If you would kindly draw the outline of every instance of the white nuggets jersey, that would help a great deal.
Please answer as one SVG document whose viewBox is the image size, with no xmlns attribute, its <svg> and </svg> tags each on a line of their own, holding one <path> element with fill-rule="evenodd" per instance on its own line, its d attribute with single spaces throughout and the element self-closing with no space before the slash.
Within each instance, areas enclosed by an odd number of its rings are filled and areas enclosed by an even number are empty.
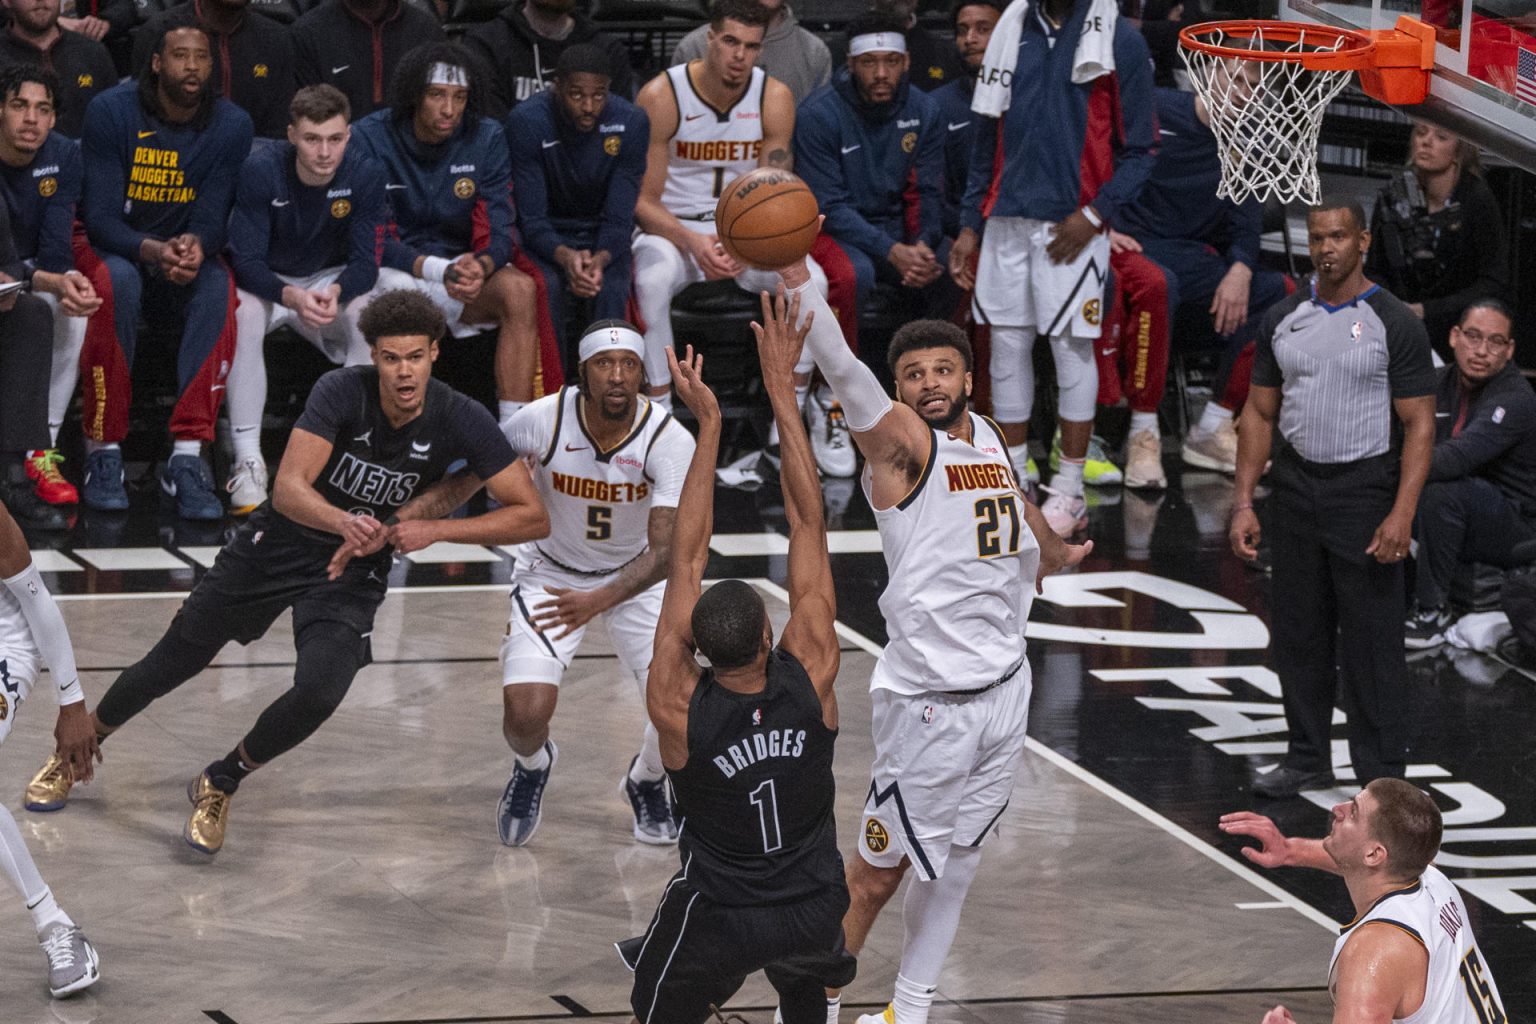
<svg viewBox="0 0 1536 1024">
<path fill-rule="evenodd" d="M 1400 929 L 1426 948 L 1429 958 L 1424 1000 L 1418 1011 L 1402 1020 L 1402 1024 L 1505 1024 L 1507 1019 L 1493 978 L 1485 965 L 1468 923 L 1467 910 L 1454 884 L 1441 872 L 1431 865 L 1414 885 L 1382 896 L 1364 915 L 1342 928 L 1330 961 L 1329 988 L 1335 990 L 1334 971 L 1341 951 L 1359 927 L 1369 922 L 1379 922 Z"/>
<path fill-rule="evenodd" d="M 754 67 L 746 90 L 734 106 L 721 112 L 704 101 L 694 87 L 685 63 L 666 70 L 678 109 L 678 127 L 668 147 L 668 173 L 661 197 L 662 204 L 679 219 L 712 220 L 719 196 L 730 182 L 757 167 L 763 139 L 762 104 L 766 75 L 762 69 Z"/>
<path fill-rule="evenodd" d="M 619 569 L 647 548 L 649 515 L 652 507 L 676 507 L 695 445 L 692 436 L 666 412 L 640 395 L 632 429 L 620 443 L 604 452 L 594 441 L 580 415 L 578 387 L 568 386 L 521 409 L 506 428 L 509 441 L 518 453 L 538 457 L 533 476 L 550 517 L 550 536 L 533 543 L 538 553 L 558 568 L 595 576 Z"/>
<path fill-rule="evenodd" d="M 0 719 L 4 719 L 15 712 L 17 703 L 26 699 L 42 668 L 42 659 L 21 606 L 8 587 L 0 584 Z"/>
<path fill-rule="evenodd" d="M 972 690 L 993 683 L 1020 663 L 1025 649 L 1024 635 L 1041 551 L 1024 517 L 1025 498 L 1013 472 L 1000 431 L 991 421 L 969 412 L 974 446 L 950 434 L 932 431 L 933 446 L 919 481 L 899 504 L 875 513 L 890 578 L 879 604 L 887 626 L 888 642 L 871 678 L 871 686 L 908 694 Z M 863 479 L 866 496 L 871 492 L 867 467 Z"/>
</svg>

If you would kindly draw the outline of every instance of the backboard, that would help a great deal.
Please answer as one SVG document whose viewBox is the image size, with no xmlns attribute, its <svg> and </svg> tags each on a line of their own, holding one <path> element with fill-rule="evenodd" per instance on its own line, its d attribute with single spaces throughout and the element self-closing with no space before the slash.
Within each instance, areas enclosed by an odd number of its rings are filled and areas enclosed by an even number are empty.
<svg viewBox="0 0 1536 1024">
<path fill-rule="evenodd" d="M 1307 21 L 1363 30 L 1391 28 L 1401 13 L 1416 17 L 1437 28 L 1436 56 L 1429 97 L 1422 105 L 1398 108 L 1407 115 L 1435 123 L 1536 174 L 1536 0 L 1286 0 L 1280 15 L 1284 20 Z"/>
</svg>

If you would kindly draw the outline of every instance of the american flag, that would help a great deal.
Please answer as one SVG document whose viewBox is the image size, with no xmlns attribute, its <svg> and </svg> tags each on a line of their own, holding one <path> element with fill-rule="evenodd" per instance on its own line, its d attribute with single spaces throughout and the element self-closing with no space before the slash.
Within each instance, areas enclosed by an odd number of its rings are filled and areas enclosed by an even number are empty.
<svg viewBox="0 0 1536 1024">
<path fill-rule="evenodd" d="M 1526 102 L 1536 103 L 1536 51 L 1521 47 L 1518 52 L 1518 59 L 1516 72 L 1515 95 Z"/>
</svg>

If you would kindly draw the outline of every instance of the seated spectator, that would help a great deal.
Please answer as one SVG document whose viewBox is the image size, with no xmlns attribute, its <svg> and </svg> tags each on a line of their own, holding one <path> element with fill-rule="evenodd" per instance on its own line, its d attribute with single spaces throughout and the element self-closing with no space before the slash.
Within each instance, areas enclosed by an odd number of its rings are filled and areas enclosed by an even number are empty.
<svg viewBox="0 0 1536 1024">
<path fill-rule="evenodd" d="M 430 13 L 403 0 L 323 0 L 294 23 L 291 32 L 295 50 L 296 84 L 300 87 L 322 84 L 335 86 L 347 97 L 354 122 L 390 104 L 386 91 L 392 73 L 406 53 L 417 46 L 444 41 L 445 35 L 437 20 Z"/>
<path fill-rule="evenodd" d="M 599 47 L 584 44 L 567 48 L 559 58 L 552 88 L 515 107 L 505 124 L 517 194 L 517 214 L 524 246 L 545 280 L 550 318 L 563 362 L 566 358 L 567 297 L 591 302 L 590 320 L 622 320 L 627 312 L 631 279 L 631 246 L 636 202 L 645 171 L 650 125 L 645 114 L 628 101 L 608 92 L 610 59 Z"/>
<path fill-rule="evenodd" d="M 611 92 L 627 100 L 635 91 L 627 47 L 622 40 L 599 30 L 585 14 L 575 10 L 575 0 L 511 0 L 496 18 L 470 30 L 463 41 L 491 70 L 486 107 L 488 116 L 501 120 L 519 103 L 550 87 L 560 54 L 568 47 L 585 44 L 600 47 L 609 59 Z"/>
<path fill-rule="evenodd" d="M 37 498 L 29 481 L 26 467 L 28 453 L 43 446 L 48 439 L 47 406 L 52 331 L 49 308 L 39 297 L 14 290 L 0 294 L 0 500 L 21 525 L 51 531 L 68 529 L 69 519 L 62 511 Z M 8 214 L 0 205 L 0 282 L 24 281 L 26 272 L 14 246 Z"/>
<path fill-rule="evenodd" d="M 83 35 L 106 46 L 116 68 L 113 83 L 128 72 L 133 33 L 141 23 L 140 7 L 136 0 L 61 0 L 59 27 Z"/>
<path fill-rule="evenodd" d="M 5 0 L 4 6 L 10 12 L 10 22 L 0 40 L 0 65 L 23 63 L 45 68 L 56 77 L 57 93 L 55 106 L 56 130 L 71 138 L 79 138 L 87 104 L 97 95 L 116 84 L 118 76 L 110 54 L 98 39 L 64 27 L 60 15 L 60 0 Z M 106 22 L 90 19 L 104 28 Z"/>
<path fill-rule="evenodd" d="M 935 286 L 946 280 L 943 225 L 945 172 L 944 129 L 932 99 L 910 86 L 901 19 L 876 13 L 863 15 L 849 24 L 848 65 L 799 109 L 794 139 L 797 171 L 815 194 L 826 220 L 812 255 L 826 268 L 850 263 L 855 280 L 855 308 L 848 313 L 839 310 L 841 327 L 851 346 L 857 349 L 857 316 L 878 279 L 920 294 L 921 316 L 948 317 L 958 296 Z"/>
<path fill-rule="evenodd" d="M 1210 115 L 1203 100 L 1193 94 L 1159 87 L 1154 93 L 1161 140 L 1152 173 L 1137 199 L 1123 207 L 1114 219 L 1113 249 L 1140 253 L 1164 270 L 1170 311 L 1193 302 L 1210 315 L 1215 334 L 1230 340 L 1233 352 L 1242 351 L 1259 315 L 1294 289 L 1284 274 L 1258 269 L 1263 205 L 1253 198 L 1241 204 L 1215 197 L 1221 171 L 1216 140 L 1209 127 Z M 1236 463 L 1236 434 L 1233 422 L 1237 408 L 1209 401 L 1201 419 L 1184 440 L 1181 457 L 1190 465 L 1232 474 Z M 1151 471 L 1148 455 L 1161 447 L 1155 408 L 1134 419 L 1128 452 L 1144 452 L 1140 460 Z M 1233 373 L 1245 394 L 1251 355 Z M 1256 85 L 1257 70 L 1250 63 L 1242 73 Z"/>
<path fill-rule="evenodd" d="M 933 91 L 964 75 L 964 65 L 955 52 L 955 47 L 920 25 L 917 18 L 918 0 L 872 0 L 869 12 L 889 15 L 899 20 L 910 60 L 910 77 L 912 85 L 921 91 Z M 835 41 L 831 46 L 833 66 L 842 66 L 848 57 L 846 42 L 848 36 Z"/>
<path fill-rule="evenodd" d="M 402 61 L 392 82 L 393 106 L 370 115 L 354 127 L 362 151 L 383 165 L 393 228 L 384 246 L 378 289 L 413 288 L 429 295 L 443 311 L 454 336 L 466 336 L 492 325 L 498 330 L 494 370 L 500 420 L 504 422 L 532 398 L 539 354 L 539 307 L 534 279 L 509 263 L 513 254 L 513 218 L 508 150 L 501 126 L 482 115 L 485 85 L 476 59 L 458 44 L 440 43 L 413 49 Z M 348 362 L 361 364 L 364 354 L 355 343 Z"/>
<path fill-rule="evenodd" d="M 218 254 L 223 250 L 237 176 L 252 143 L 250 115 L 210 89 L 212 56 L 208 34 L 198 26 L 170 28 L 158 42 L 141 77 L 112 88 L 89 106 L 81 146 L 85 169 L 81 209 L 90 245 L 77 250 L 77 262 L 112 314 L 91 318 L 80 368 L 94 386 L 84 389 L 87 463 L 82 499 L 93 510 L 122 510 L 128 508 L 119 443 L 127 432 L 131 373 L 142 310 L 179 325 L 178 398 L 169 423 L 174 445 L 160 484 L 183 519 L 216 521 L 223 513 L 201 445 L 214 439 L 214 425 L 234 350 L 234 284 Z"/>
<path fill-rule="evenodd" d="M 784 83 L 789 89 L 797 105 L 831 78 L 831 55 L 826 43 L 813 33 L 801 26 L 787 0 L 761 0 L 762 6 L 772 14 L 757 63 L 768 75 Z M 673 53 L 670 64 L 677 65 L 705 58 L 709 25 L 702 25 L 682 37 Z"/>
<path fill-rule="evenodd" d="M 49 445 L 28 454 L 27 474 L 32 480 L 37 498 L 51 505 L 72 505 L 78 501 L 78 492 L 59 471 L 58 437 L 75 391 L 88 317 L 103 304 L 86 277 L 74 269 L 73 226 L 84 171 L 78 145 L 53 131 L 56 80 L 51 72 L 29 63 L 0 67 L 0 189 L 4 195 L 12 243 L 30 281 L 32 291 L 52 309 L 53 342 L 47 411 Z"/>
<path fill-rule="evenodd" d="M 1443 358 L 1451 358 L 1443 345 L 1463 309 L 1476 298 L 1504 298 L 1510 282 L 1504 225 L 1492 192 L 1482 177 L 1477 147 L 1437 127 L 1418 121 L 1411 132 L 1409 165 L 1381 191 L 1373 210 L 1371 224 L 1372 242 L 1366 265 L 1366 274 L 1404 301 L 1424 321 L 1428 333 Z"/>
<path fill-rule="evenodd" d="M 211 83 L 214 94 L 226 98 L 250 115 L 256 134 L 266 138 L 282 138 L 288 122 L 288 107 L 294 91 L 294 51 L 288 27 L 247 9 L 249 0 L 192 0 L 151 17 L 136 34 L 134 49 L 134 74 L 142 74 L 154 45 L 171 27 L 200 27 L 209 38 L 213 62 Z"/>
<path fill-rule="evenodd" d="M 944 237 L 952 240 L 958 236 L 960 228 L 960 208 L 966 188 L 976 123 L 972 115 L 971 106 L 976 80 L 988 42 L 1006 4 L 1006 0 L 957 0 L 951 11 L 956 45 L 962 72 L 944 85 L 930 93 L 939 120 L 943 125 L 945 175 L 943 229 Z"/>
<path fill-rule="evenodd" d="M 1421 494 L 1415 525 L 1416 553 L 1415 608 L 1405 624 L 1405 642 L 1408 648 L 1426 648 L 1440 644 L 1454 619 L 1447 603 L 1452 581 L 1459 567 L 1476 561 L 1510 569 L 1518 564 L 1511 549 L 1536 537 L 1536 394 L 1513 361 L 1512 313 L 1500 300 L 1483 298 L 1469 304 L 1449 337 L 1455 363 L 1437 369 L 1436 438 L 1427 482 Z"/>
<path fill-rule="evenodd" d="M 332 86 L 320 85 L 300 89 L 292 100 L 288 142 L 255 150 L 242 168 L 229 227 L 231 261 L 237 285 L 237 349 L 229 374 L 228 405 L 234 454 L 233 472 L 226 486 L 233 514 L 246 515 L 267 499 L 268 472 L 259 445 L 267 388 L 263 338 L 287 324 L 339 365 L 346 360 L 348 342 L 361 333 L 356 324 L 377 280 L 379 246 L 387 219 L 383 172 L 379 165 L 350 146 L 349 108 L 345 96 Z"/>
</svg>

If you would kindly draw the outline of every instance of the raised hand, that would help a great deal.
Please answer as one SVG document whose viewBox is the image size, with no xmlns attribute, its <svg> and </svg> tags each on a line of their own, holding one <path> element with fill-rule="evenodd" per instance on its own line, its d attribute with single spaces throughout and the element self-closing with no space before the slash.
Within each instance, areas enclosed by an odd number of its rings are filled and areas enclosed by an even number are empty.
<svg viewBox="0 0 1536 1024">
<path fill-rule="evenodd" d="M 787 295 L 784 285 L 780 283 L 773 298 L 766 290 L 760 293 L 763 314 L 761 323 L 754 321 L 751 326 L 756 339 L 763 379 L 767 387 L 782 386 L 792 388 L 794 368 L 799 361 L 803 346 L 814 319 L 814 311 L 807 315 L 799 327 L 801 296 L 797 292 L 792 298 Z"/>
<path fill-rule="evenodd" d="M 674 388 L 678 396 L 701 423 L 710 420 L 717 421 L 721 415 L 714 392 L 702 381 L 703 355 L 695 353 L 691 345 L 686 348 L 684 359 L 679 362 L 674 351 L 668 350 L 666 354 Z"/>
</svg>

